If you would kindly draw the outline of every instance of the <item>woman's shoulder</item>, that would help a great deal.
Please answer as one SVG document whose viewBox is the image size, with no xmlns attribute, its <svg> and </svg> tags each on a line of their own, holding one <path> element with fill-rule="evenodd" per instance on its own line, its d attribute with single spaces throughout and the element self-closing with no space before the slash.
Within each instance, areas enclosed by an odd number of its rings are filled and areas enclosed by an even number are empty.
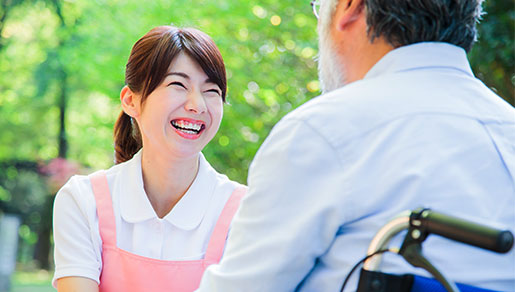
<svg viewBox="0 0 515 292">
<path fill-rule="evenodd" d="M 223 174 L 217 173 L 216 176 L 216 184 L 214 193 L 214 197 L 218 199 L 220 199 L 224 201 L 228 200 L 231 196 L 237 190 L 246 192 L 247 186 L 244 185 L 236 181 L 232 180 L 225 175 Z"/>
<path fill-rule="evenodd" d="M 89 218 L 91 213 L 95 212 L 96 206 L 95 201 L 91 189 L 91 185 L 89 181 L 89 177 L 86 175 L 73 175 L 57 193 L 54 202 L 54 218 L 61 212 L 69 213 L 65 210 L 74 210 L 80 212 L 73 212 L 77 215 L 82 214 L 82 217 Z"/>
<path fill-rule="evenodd" d="M 88 189 L 90 189 L 90 183 L 88 175 L 76 174 L 71 177 L 61 188 L 58 192 L 56 196 L 56 201 L 60 198 L 69 196 L 74 197 L 80 197 L 81 194 L 88 193 Z"/>
<path fill-rule="evenodd" d="M 91 208 L 95 209 L 96 207 L 90 179 L 92 175 L 103 171 L 108 179 L 109 186 L 113 184 L 119 172 L 120 168 L 117 164 L 109 169 L 96 171 L 89 174 L 77 174 L 72 176 L 61 188 L 56 195 L 56 204 L 63 203 L 68 205 L 73 203 L 82 207 Z"/>
<path fill-rule="evenodd" d="M 108 178 L 110 178 L 115 175 L 119 172 L 119 165 L 115 165 L 110 168 L 102 170 L 93 171 L 88 174 L 76 174 L 70 177 L 70 178 L 63 186 L 60 190 L 67 189 L 75 189 L 79 191 L 82 189 L 86 189 L 91 188 L 90 178 L 95 174 L 101 172 L 105 173 Z"/>
</svg>

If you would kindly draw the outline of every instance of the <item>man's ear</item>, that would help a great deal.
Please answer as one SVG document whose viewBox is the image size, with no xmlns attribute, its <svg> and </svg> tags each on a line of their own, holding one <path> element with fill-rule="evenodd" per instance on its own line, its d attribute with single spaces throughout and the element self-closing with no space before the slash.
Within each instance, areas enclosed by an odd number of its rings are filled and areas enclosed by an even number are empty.
<svg viewBox="0 0 515 292">
<path fill-rule="evenodd" d="M 124 86 L 121 91 L 120 94 L 120 99 L 123 111 L 128 115 L 134 118 L 135 118 L 139 117 L 140 113 L 140 101 L 138 97 L 128 86 Z"/>
<path fill-rule="evenodd" d="M 338 3 L 337 10 L 335 13 L 335 18 L 334 24 L 335 22 L 337 30 L 344 30 L 350 25 L 356 22 L 359 18 L 363 16 L 365 5 L 364 0 L 343 0 Z"/>
</svg>

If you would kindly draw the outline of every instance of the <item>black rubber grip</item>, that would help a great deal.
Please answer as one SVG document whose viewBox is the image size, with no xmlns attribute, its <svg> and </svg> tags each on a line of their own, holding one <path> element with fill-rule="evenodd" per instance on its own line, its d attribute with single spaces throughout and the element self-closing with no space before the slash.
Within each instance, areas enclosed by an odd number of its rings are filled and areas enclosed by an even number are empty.
<svg viewBox="0 0 515 292">
<path fill-rule="evenodd" d="M 467 244 L 500 253 L 506 253 L 513 247 L 514 241 L 514 235 L 508 230 L 500 230 L 490 227 L 465 220 L 426 209 L 421 211 L 417 219 L 421 221 L 421 224 L 427 232 L 432 233 Z"/>
</svg>

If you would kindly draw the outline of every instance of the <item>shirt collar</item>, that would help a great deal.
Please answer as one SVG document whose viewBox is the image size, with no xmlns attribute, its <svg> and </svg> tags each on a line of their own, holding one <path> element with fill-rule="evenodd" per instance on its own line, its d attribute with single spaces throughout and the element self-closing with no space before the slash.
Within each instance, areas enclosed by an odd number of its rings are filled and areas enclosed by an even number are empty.
<svg viewBox="0 0 515 292">
<path fill-rule="evenodd" d="M 196 177 L 192 184 L 185 194 L 174 207 L 171 212 L 163 218 L 177 227 L 186 230 L 191 230 L 197 227 L 201 222 L 208 208 L 216 186 L 216 172 L 210 165 L 205 158 L 202 153 L 199 153 L 199 169 Z"/>
<path fill-rule="evenodd" d="M 163 219 L 177 227 L 184 230 L 191 230 L 197 227 L 203 219 L 214 191 L 216 183 L 216 171 L 209 164 L 201 152 L 199 155 L 199 167 L 197 175 L 192 184 L 183 197 Z M 122 175 L 124 183 L 121 184 L 120 211 L 124 220 L 131 223 L 135 223 L 158 218 L 144 190 L 143 183 L 141 165 L 141 149 L 127 164 Z"/>
<path fill-rule="evenodd" d="M 385 74 L 423 68 L 423 67 L 432 68 L 453 68 L 462 71 L 468 75 L 473 76 L 466 54 L 465 50 L 460 47 L 448 43 L 440 42 L 423 42 L 400 47 L 389 52 L 370 69 L 365 76 L 364 79 L 376 77 Z"/>
</svg>

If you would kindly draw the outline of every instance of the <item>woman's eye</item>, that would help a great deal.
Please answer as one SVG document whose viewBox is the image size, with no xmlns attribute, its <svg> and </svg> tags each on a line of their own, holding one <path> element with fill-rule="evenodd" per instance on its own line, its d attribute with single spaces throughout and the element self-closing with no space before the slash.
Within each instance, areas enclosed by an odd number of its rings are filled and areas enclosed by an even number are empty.
<svg viewBox="0 0 515 292">
<path fill-rule="evenodd" d="M 179 86 L 185 89 L 186 89 L 186 87 L 183 83 L 175 81 L 168 84 L 170 85 L 167 86 L 176 85 L 174 86 Z"/>
<path fill-rule="evenodd" d="M 221 94 L 219 90 L 215 89 L 211 89 L 206 91 L 207 92 L 216 93 L 216 94 L 221 96 Z"/>
</svg>

